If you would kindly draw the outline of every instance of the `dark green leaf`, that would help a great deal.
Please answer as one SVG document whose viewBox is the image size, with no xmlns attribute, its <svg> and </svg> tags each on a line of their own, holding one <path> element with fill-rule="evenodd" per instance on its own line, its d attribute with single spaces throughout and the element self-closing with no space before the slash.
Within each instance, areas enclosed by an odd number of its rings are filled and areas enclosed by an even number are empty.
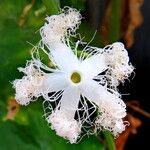
<svg viewBox="0 0 150 150">
<path fill-rule="evenodd" d="M 42 0 L 47 10 L 48 15 L 58 14 L 60 6 L 59 5 L 59 0 Z"/>
<path fill-rule="evenodd" d="M 109 131 L 105 130 L 103 132 L 105 140 L 106 140 L 106 144 L 108 148 L 108 150 L 116 150 L 116 148 L 113 136 L 112 135 Z"/>
</svg>

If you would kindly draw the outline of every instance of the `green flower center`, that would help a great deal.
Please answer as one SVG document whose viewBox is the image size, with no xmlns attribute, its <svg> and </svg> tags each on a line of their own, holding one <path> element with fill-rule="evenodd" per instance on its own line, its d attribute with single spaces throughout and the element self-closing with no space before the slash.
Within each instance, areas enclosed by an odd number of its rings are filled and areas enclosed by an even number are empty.
<svg viewBox="0 0 150 150">
<path fill-rule="evenodd" d="M 73 83 L 79 83 L 81 80 L 81 75 L 77 72 L 73 72 L 71 76 L 71 79 Z"/>
</svg>

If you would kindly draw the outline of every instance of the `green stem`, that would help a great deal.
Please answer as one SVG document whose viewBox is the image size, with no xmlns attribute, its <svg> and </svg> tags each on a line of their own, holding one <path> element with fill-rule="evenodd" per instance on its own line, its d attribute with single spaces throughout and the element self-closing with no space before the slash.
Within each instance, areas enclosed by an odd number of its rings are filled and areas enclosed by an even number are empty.
<svg viewBox="0 0 150 150">
<path fill-rule="evenodd" d="M 79 58 L 82 52 L 82 50 L 77 50 L 77 55 Z M 85 52 L 82 54 L 86 57 L 89 56 L 89 53 Z"/>
<path fill-rule="evenodd" d="M 106 131 L 103 131 L 104 136 L 107 144 L 108 150 L 116 150 L 116 148 L 113 137 L 111 133 L 109 131 L 105 130 Z"/>
<path fill-rule="evenodd" d="M 118 40 L 119 38 L 120 25 L 120 21 L 121 5 L 121 0 L 111 0 L 111 14 L 109 30 L 109 42 L 112 43 Z"/>
<path fill-rule="evenodd" d="M 59 12 L 60 5 L 59 0 L 42 0 L 47 10 L 48 15 L 58 14 Z"/>
</svg>

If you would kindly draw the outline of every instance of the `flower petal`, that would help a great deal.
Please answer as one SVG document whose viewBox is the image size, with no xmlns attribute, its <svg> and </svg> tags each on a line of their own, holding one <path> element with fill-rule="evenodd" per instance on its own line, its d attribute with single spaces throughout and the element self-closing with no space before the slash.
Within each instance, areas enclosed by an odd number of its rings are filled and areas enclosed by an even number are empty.
<svg viewBox="0 0 150 150">
<path fill-rule="evenodd" d="M 126 108 L 125 110 L 126 106 L 125 103 L 117 96 L 116 95 L 111 93 L 107 91 L 108 92 L 103 93 L 103 95 L 101 97 L 100 105 L 99 105 L 103 112 L 104 111 L 105 113 L 109 113 L 108 114 L 113 116 L 117 118 L 124 118 L 126 115 Z"/>
<path fill-rule="evenodd" d="M 85 59 L 81 64 L 81 68 L 83 71 L 83 75 L 84 73 L 86 77 L 92 79 L 96 76 L 103 71 L 107 69 L 107 67 L 105 63 L 105 58 L 103 54 L 96 54 L 98 55 L 94 55 L 89 58 Z"/>
<path fill-rule="evenodd" d="M 46 94 L 52 92 L 57 92 L 64 89 L 66 87 L 67 87 L 68 82 L 67 81 L 64 73 L 58 72 L 59 73 L 54 73 L 46 74 L 44 79 L 43 82 L 41 89 L 43 94 Z"/>
<path fill-rule="evenodd" d="M 62 97 L 60 106 L 60 110 L 67 113 L 68 114 L 70 118 L 74 118 L 75 112 L 78 108 L 78 104 L 80 99 L 80 92 L 78 88 L 76 87 L 67 87 L 69 88 L 65 89 Z"/>
<path fill-rule="evenodd" d="M 15 98 L 18 103 L 22 105 L 28 105 L 31 101 L 36 100 L 40 95 L 41 97 L 41 87 L 44 79 L 44 75 L 45 75 L 39 68 L 35 68 L 33 63 L 31 62 L 27 64 L 25 68 L 19 68 L 19 71 L 25 73 L 23 74 L 27 74 L 21 79 L 17 79 L 14 81 L 13 82 L 13 87 L 14 87 L 16 91 Z"/>
<path fill-rule="evenodd" d="M 52 56 L 53 60 L 56 64 L 60 70 L 65 71 L 65 72 L 68 71 L 72 70 L 72 68 L 77 68 L 79 64 L 78 58 L 76 56 L 71 49 L 72 48 L 70 48 L 65 44 L 57 42 L 58 43 L 55 43 L 51 44 L 50 49 L 51 47 L 51 52 L 50 52 Z"/>
<path fill-rule="evenodd" d="M 80 122 L 76 121 L 73 116 L 73 118 L 68 117 L 68 116 L 70 113 L 71 112 L 65 113 L 61 111 L 56 109 L 51 115 L 49 115 L 47 119 L 48 123 L 51 123 L 51 128 L 55 130 L 57 134 L 58 135 L 64 138 L 69 140 L 71 144 L 72 143 L 76 143 L 77 139 L 81 136 L 79 136 L 81 132 L 81 126 Z"/>
<path fill-rule="evenodd" d="M 100 97 L 103 93 L 104 92 L 106 91 L 105 87 L 102 86 L 95 81 L 93 80 L 88 80 L 90 81 L 86 81 L 85 84 L 84 82 L 81 89 L 82 93 L 82 95 L 86 97 L 88 100 L 93 102 L 98 105 L 99 105 L 100 101 Z"/>
<path fill-rule="evenodd" d="M 126 111 L 125 107 L 126 107 L 124 103 L 119 97 L 114 94 L 111 93 L 106 90 L 108 89 L 104 89 L 106 88 L 102 86 L 97 83 L 93 80 L 92 82 L 92 80 L 87 82 L 82 86 L 82 94 L 89 100 L 93 102 L 98 105 L 98 108 L 99 106 L 101 111 L 102 111 L 101 109 L 104 109 L 104 111 L 108 112 L 108 113 L 116 116 L 116 118 L 122 118 L 126 116 Z"/>
</svg>

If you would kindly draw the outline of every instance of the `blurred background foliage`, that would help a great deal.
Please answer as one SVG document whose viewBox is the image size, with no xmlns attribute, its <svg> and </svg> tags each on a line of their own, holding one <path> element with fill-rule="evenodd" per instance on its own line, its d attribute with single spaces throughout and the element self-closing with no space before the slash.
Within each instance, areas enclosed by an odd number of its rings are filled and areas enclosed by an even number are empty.
<svg viewBox="0 0 150 150">
<path fill-rule="evenodd" d="M 82 150 L 103 150 L 108 149 L 113 150 L 115 149 L 111 134 L 106 131 L 102 136 L 94 135 L 89 138 L 88 137 L 84 137 L 79 144 L 69 144 L 63 139 L 57 136 L 56 133 L 49 128 L 43 116 L 42 99 L 26 107 L 22 106 L 21 107 L 14 101 L 14 91 L 11 84 L 11 81 L 22 76 L 22 74 L 18 72 L 17 67 L 25 66 L 25 61 L 31 59 L 30 53 L 33 45 L 37 44 L 40 39 L 38 30 L 44 23 L 44 19 L 47 15 L 51 15 L 57 13 L 58 9 L 57 5 L 63 8 L 63 6 L 70 6 L 79 9 L 83 16 L 83 22 L 78 31 L 84 39 L 84 41 L 89 42 L 97 30 L 97 32 L 91 45 L 100 47 L 119 40 L 124 42 L 128 48 L 131 48 L 134 42 L 134 30 L 142 24 L 143 19 L 139 9 L 144 4 L 142 0 L 101 0 L 34 0 L 0 0 L 0 150 L 9 150 L 7 149 L 16 150 L 55 150 L 59 149 L 64 150 L 73 150 L 77 149 Z M 128 120 L 135 123 L 131 124 L 132 129 L 128 129 L 126 135 L 141 126 L 141 121 L 136 119 L 132 116 L 128 116 Z M 125 135 L 117 144 L 117 149 L 122 150 L 126 140 L 126 138 L 122 144 Z M 143 112 L 139 107 L 138 110 Z M 149 116 L 148 112 L 145 116 Z M 122 146 L 120 147 L 120 142 Z"/>
</svg>

